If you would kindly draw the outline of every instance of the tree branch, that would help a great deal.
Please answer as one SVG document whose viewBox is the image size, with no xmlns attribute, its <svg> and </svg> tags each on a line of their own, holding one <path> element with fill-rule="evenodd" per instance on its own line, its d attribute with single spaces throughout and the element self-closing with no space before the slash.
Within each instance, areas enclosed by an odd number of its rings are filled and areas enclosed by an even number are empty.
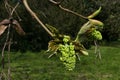
<svg viewBox="0 0 120 80">
<path fill-rule="evenodd" d="M 80 14 L 69 9 L 63 7 L 61 4 L 64 0 L 60 1 L 62 2 L 57 2 L 53 0 L 49 0 L 50 2 L 56 5 L 62 10 L 75 15 L 85 19 L 89 19 L 88 18 Z"/>
<path fill-rule="evenodd" d="M 32 16 L 36 19 L 39 24 L 47 31 L 49 35 L 53 37 L 54 36 L 49 30 L 42 22 L 37 16 L 30 8 L 27 2 L 27 0 L 22 0 L 24 5 L 26 9 L 31 15 Z"/>
</svg>

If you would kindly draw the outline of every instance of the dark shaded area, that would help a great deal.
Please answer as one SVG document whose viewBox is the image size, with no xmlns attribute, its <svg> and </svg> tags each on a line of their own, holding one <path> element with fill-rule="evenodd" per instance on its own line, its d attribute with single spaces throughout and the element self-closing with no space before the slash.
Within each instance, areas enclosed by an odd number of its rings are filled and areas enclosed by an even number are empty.
<svg viewBox="0 0 120 80">
<path fill-rule="evenodd" d="M 105 25 L 103 31 L 102 30 L 103 38 L 104 40 L 109 41 L 114 41 L 118 39 L 119 39 L 120 35 L 120 26 L 119 28 L 120 22 L 119 24 L 120 18 L 120 1 L 118 0 L 110 0 L 112 1 L 104 0 L 90 0 L 92 1 L 84 0 L 65 0 L 62 4 L 63 6 L 79 13 L 85 16 L 87 16 L 94 12 L 96 10 L 101 6 L 102 6 L 102 10 L 100 14 L 96 17 L 95 18 L 102 21 Z M 57 7 L 51 3 L 47 0 L 28 0 L 28 2 L 34 12 L 36 12 L 37 16 L 45 23 L 52 25 L 58 29 L 61 33 L 70 35 L 74 39 L 81 26 L 87 21 L 79 17 L 65 12 L 61 10 Z M 30 15 L 25 9 L 23 5 L 22 4 L 17 8 L 16 12 L 17 11 L 19 16 L 22 20 L 20 23 L 24 30 L 27 34 L 24 36 L 19 36 L 14 30 L 13 33 L 13 41 L 12 48 L 10 49 L 17 51 L 15 50 L 27 51 L 25 50 L 39 51 L 42 49 L 47 49 L 48 42 L 51 38 L 46 32 Z M 8 17 L 9 16 L 5 8 L 3 0 L 0 0 L 0 21 Z M 2 49 L 5 39 L 6 33 L 1 36 L 0 37 L 0 49 Z M 18 0 L 9 0 L 10 4 L 11 4 L 14 6 L 17 1 Z M 18 20 L 17 16 L 15 14 L 13 17 Z M 90 45 L 90 44 L 86 42 L 85 44 L 88 45 Z M 90 46 L 86 46 L 88 47 Z"/>
</svg>

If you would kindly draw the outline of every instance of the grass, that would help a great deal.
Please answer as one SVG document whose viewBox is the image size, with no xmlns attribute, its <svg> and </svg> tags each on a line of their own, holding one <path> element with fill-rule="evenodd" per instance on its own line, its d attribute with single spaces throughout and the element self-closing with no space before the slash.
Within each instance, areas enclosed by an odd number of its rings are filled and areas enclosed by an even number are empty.
<svg viewBox="0 0 120 80">
<path fill-rule="evenodd" d="M 77 61 L 76 68 L 72 71 L 67 71 L 59 60 L 59 58 L 55 56 L 54 56 L 49 59 L 48 58 L 49 54 L 47 54 L 43 51 L 42 51 L 39 53 L 35 53 L 27 51 L 26 53 L 19 53 L 21 52 L 13 53 L 12 51 L 11 56 L 11 74 L 12 80 L 120 80 L 120 47 L 101 46 L 101 48 L 102 60 L 100 61 L 97 59 L 95 59 L 94 51 L 94 47 L 93 47 L 89 50 L 89 56 L 81 56 L 81 61 Z M 7 65 L 8 65 L 6 60 L 5 69 L 7 69 Z M 7 58 L 7 54 L 5 57 Z M 6 70 L 5 71 L 6 73 Z"/>
</svg>

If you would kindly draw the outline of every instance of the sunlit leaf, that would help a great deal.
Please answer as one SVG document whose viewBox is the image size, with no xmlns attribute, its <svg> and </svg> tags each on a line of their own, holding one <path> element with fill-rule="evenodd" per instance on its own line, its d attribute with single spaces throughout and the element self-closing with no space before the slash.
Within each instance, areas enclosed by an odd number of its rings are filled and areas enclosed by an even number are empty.
<svg viewBox="0 0 120 80">
<path fill-rule="evenodd" d="M 0 36 L 4 33 L 7 28 L 7 26 L 3 25 L 1 25 L 0 28 Z"/>
<path fill-rule="evenodd" d="M 14 30 L 15 29 L 19 35 L 25 35 L 25 33 L 19 23 L 15 20 L 13 22 L 14 25 L 13 26 Z"/>
<path fill-rule="evenodd" d="M 82 54 L 88 56 L 88 52 L 84 50 L 80 50 Z"/>
<path fill-rule="evenodd" d="M 10 20 L 8 19 L 4 19 L 4 20 L 0 22 L 0 25 L 6 25 L 10 24 Z"/>
<path fill-rule="evenodd" d="M 101 7 L 99 7 L 99 9 L 95 11 L 95 12 L 88 16 L 89 19 L 93 18 L 99 14 L 101 10 Z"/>
<path fill-rule="evenodd" d="M 90 23 L 95 26 L 100 26 L 98 27 L 103 28 L 104 25 L 101 21 L 93 19 L 89 19 Z"/>
<path fill-rule="evenodd" d="M 83 25 L 78 33 L 78 35 L 81 35 L 87 32 L 91 27 L 92 26 L 89 21 Z"/>
</svg>

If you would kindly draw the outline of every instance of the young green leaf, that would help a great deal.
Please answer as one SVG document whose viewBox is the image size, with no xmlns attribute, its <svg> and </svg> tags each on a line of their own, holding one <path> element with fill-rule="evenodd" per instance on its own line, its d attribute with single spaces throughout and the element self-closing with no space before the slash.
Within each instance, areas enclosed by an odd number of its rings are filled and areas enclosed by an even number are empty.
<svg viewBox="0 0 120 80">
<path fill-rule="evenodd" d="M 101 7 L 99 7 L 99 9 L 95 11 L 95 12 L 88 16 L 89 19 L 93 18 L 99 14 L 101 10 Z"/>
</svg>

